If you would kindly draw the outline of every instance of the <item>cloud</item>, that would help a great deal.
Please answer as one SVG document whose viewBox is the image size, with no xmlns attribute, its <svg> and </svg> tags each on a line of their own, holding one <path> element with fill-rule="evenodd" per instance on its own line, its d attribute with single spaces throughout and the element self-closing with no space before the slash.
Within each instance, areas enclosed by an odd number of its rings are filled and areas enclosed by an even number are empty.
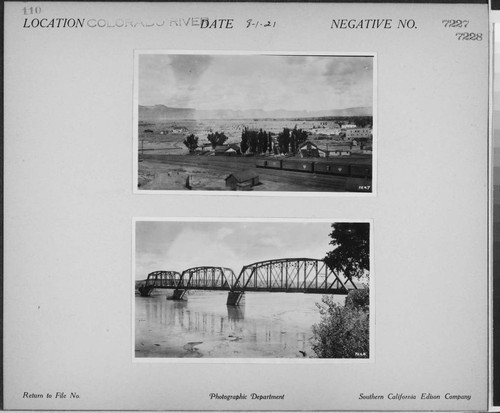
<svg viewBox="0 0 500 413">
<path fill-rule="evenodd" d="M 324 74 L 327 78 L 336 77 L 336 78 L 343 77 L 362 76 L 365 72 L 371 75 L 373 68 L 373 58 L 369 57 L 365 58 L 355 57 L 349 58 L 347 57 L 343 59 L 333 59 L 329 60 L 326 66 Z"/>
<path fill-rule="evenodd" d="M 217 230 L 217 234 L 216 236 L 217 240 L 223 240 L 227 238 L 229 236 L 233 234 L 234 234 L 234 229 L 227 227 L 223 227 Z"/>
<path fill-rule="evenodd" d="M 373 58 L 367 58 L 353 57 L 351 58 L 345 58 L 341 60 L 330 60 L 326 65 L 323 76 L 328 84 L 333 87 L 336 93 L 340 94 L 356 90 L 356 86 L 360 86 L 365 87 L 366 83 L 370 87 L 365 91 L 371 94 L 373 74 Z"/>
<path fill-rule="evenodd" d="M 161 222 L 148 221 L 136 223 L 136 279 L 144 279 L 151 271 L 162 270 L 172 270 L 180 272 L 189 268 L 200 266 L 230 267 L 237 275 L 243 266 L 260 261 L 283 258 L 323 258 L 329 248 L 329 240 L 330 224 L 326 223 L 217 222 L 177 222 L 167 221 Z"/>
<path fill-rule="evenodd" d="M 324 110 L 371 105 L 373 90 L 373 58 L 356 56 L 301 56 L 263 55 L 145 55 L 140 57 L 139 76 L 139 102 L 143 105 L 163 104 L 173 107 L 189 107 L 197 109 L 235 109 L 239 110 L 252 109 L 275 110 L 279 109 L 294 110 Z"/>
<path fill-rule="evenodd" d="M 185 82 L 191 85 L 196 84 L 204 72 L 208 69 L 213 58 L 208 55 L 172 55 L 170 58 L 170 65 L 173 71 L 173 73 L 177 81 L 184 83 Z"/>
<path fill-rule="evenodd" d="M 193 97 L 197 91 L 200 79 L 210 66 L 213 59 L 210 55 L 189 55 L 145 54 L 139 56 L 139 97 L 143 104 L 166 104 L 176 107 L 186 107 L 193 101 Z"/>
</svg>

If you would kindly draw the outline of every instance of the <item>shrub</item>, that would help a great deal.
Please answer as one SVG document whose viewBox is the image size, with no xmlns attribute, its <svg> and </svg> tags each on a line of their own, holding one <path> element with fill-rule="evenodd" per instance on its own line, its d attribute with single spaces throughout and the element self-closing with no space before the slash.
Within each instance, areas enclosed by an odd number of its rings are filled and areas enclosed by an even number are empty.
<svg viewBox="0 0 500 413">
<path fill-rule="evenodd" d="M 322 304 L 317 303 L 321 316 L 321 321 L 313 327 L 312 347 L 317 356 L 321 358 L 367 358 L 369 355 L 369 318 L 368 289 L 364 290 L 357 290 L 350 292 L 346 299 L 346 305 L 342 306 L 334 302 L 332 296 L 323 296 L 322 300 Z"/>
<path fill-rule="evenodd" d="M 364 288 L 366 289 L 351 290 L 346 298 L 345 305 L 347 307 L 355 309 L 360 309 L 368 311 L 369 307 L 369 288 Z"/>
</svg>

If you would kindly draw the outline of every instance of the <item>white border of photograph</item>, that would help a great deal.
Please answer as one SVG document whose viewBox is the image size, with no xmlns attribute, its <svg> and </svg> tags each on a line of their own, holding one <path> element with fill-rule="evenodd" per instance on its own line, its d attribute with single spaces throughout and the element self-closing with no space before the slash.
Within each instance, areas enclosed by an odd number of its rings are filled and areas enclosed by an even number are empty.
<svg viewBox="0 0 500 413">
<path fill-rule="evenodd" d="M 130 287 L 131 291 L 131 354 L 132 362 L 142 363 L 193 364 L 207 363 L 212 364 L 223 363 L 248 364 L 252 363 L 271 364 L 326 364 L 375 363 L 376 310 L 375 299 L 376 295 L 374 279 L 375 275 L 374 261 L 374 226 L 373 219 L 337 219 L 333 218 L 323 219 L 293 218 L 200 218 L 144 217 L 132 217 L 132 266 Z M 141 221 L 160 222 L 231 222 L 240 223 L 244 222 L 265 223 L 320 223 L 368 222 L 370 226 L 370 277 L 369 281 L 370 295 L 370 310 L 369 358 L 351 359 L 311 358 L 304 359 L 296 358 L 181 358 L 175 357 L 153 358 L 135 358 L 135 309 L 136 241 L 136 223 Z"/>
<path fill-rule="evenodd" d="M 135 49 L 134 54 L 133 110 L 133 149 L 132 153 L 133 181 L 133 194 L 140 194 L 205 195 L 244 196 L 321 196 L 334 197 L 338 196 L 373 197 L 377 195 L 378 124 L 378 93 L 377 52 L 352 52 L 298 51 L 251 51 L 219 50 L 141 50 Z M 211 55 L 269 55 L 292 56 L 326 56 L 339 57 L 346 56 L 373 57 L 373 70 L 372 133 L 373 137 L 372 156 L 372 192 L 333 192 L 325 191 L 315 192 L 293 191 L 258 191 L 250 193 L 246 191 L 210 191 L 202 190 L 198 191 L 182 190 L 138 190 L 138 169 L 139 165 L 138 158 L 139 148 L 138 141 L 139 83 L 138 79 L 139 71 L 139 56 L 145 54 L 185 54 L 192 55 L 196 54 Z"/>
</svg>

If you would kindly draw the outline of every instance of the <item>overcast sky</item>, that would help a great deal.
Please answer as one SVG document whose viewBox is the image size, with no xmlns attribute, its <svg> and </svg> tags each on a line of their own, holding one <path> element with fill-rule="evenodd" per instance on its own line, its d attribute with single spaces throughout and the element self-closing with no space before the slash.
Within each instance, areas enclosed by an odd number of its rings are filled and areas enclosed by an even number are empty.
<svg viewBox="0 0 500 413">
<path fill-rule="evenodd" d="M 323 259 L 329 249 L 331 223 L 294 223 L 228 222 L 171 222 L 137 221 L 136 226 L 136 279 L 145 279 L 149 273 L 158 270 L 172 270 L 180 272 L 188 268 L 198 266 L 214 266 L 229 267 L 238 275 L 243 265 L 247 265 L 259 261 L 281 258 L 310 258 Z"/>
<path fill-rule="evenodd" d="M 367 57 L 242 55 L 186 55 L 142 54 L 139 58 L 139 105 L 163 104 L 170 107 L 202 109 L 229 109 L 240 110 L 253 109 L 274 110 L 278 109 L 293 110 L 326 110 L 365 106 L 372 107 L 373 89 L 373 57 Z"/>
</svg>

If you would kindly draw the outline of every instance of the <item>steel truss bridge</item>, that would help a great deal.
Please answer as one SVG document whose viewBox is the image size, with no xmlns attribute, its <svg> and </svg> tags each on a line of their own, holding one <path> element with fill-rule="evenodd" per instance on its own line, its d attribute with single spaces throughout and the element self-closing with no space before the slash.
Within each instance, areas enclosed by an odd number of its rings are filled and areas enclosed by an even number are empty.
<svg viewBox="0 0 500 413">
<path fill-rule="evenodd" d="M 186 290 L 210 290 L 229 291 L 227 305 L 239 305 L 244 303 L 244 293 L 248 291 L 261 292 L 309 293 L 318 294 L 336 294 L 345 295 L 351 290 L 358 288 L 353 281 L 333 270 L 322 260 L 307 258 L 285 258 L 257 262 L 244 266 L 237 277 L 231 268 L 202 266 L 186 269 L 181 273 L 173 271 L 156 271 L 149 274 L 147 278 L 138 289 L 142 296 L 149 296 L 154 289 L 174 289 L 173 299 L 183 299 Z"/>
</svg>

